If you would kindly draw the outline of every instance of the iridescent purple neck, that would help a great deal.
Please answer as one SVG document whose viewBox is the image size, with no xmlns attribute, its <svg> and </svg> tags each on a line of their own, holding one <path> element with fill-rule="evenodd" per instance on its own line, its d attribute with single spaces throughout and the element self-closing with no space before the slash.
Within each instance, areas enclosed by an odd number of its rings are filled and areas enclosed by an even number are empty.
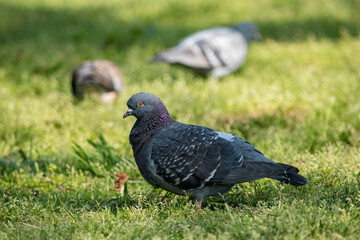
<svg viewBox="0 0 360 240">
<path fill-rule="evenodd" d="M 166 108 L 163 103 L 159 103 L 157 107 L 158 112 L 159 116 L 159 117 L 161 120 L 161 122 L 166 123 L 166 124 L 170 122 L 172 120 Z"/>
<path fill-rule="evenodd" d="M 147 132 L 151 134 L 157 132 L 165 126 L 172 121 L 172 119 L 169 114 L 166 108 L 162 102 L 159 102 L 158 104 L 153 111 L 140 119 L 138 119 L 139 123 L 142 127 L 146 129 L 146 133 Z"/>
<path fill-rule="evenodd" d="M 166 126 L 173 121 L 168 112 L 165 106 L 160 102 L 153 111 L 149 113 L 145 116 L 138 118 L 131 131 L 130 136 L 130 141 L 133 146 L 134 152 L 140 149 L 144 142 L 145 142 L 149 139 L 154 136 L 159 132 Z"/>
</svg>

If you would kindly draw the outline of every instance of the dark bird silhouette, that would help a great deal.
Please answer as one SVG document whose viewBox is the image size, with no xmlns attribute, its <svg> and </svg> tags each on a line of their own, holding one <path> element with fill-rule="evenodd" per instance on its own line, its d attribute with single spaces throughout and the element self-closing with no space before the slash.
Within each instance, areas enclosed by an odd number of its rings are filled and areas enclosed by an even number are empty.
<svg viewBox="0 0 360 240">
<path fill-rule="evenodd" d="M 299 170 L 292 166 L 281 163 L 277 163 L 266 157 L 250 143 L 232 134 L 215 131 L 205 127 L 180 123 L 172 119 L 162 101 L 155 95 L 148 93 L 141 92 L 133 95 L 127 102 L 128 109 L 123 118 L 133 115 L 137 119 L 130 133 L 130 141 L 135 159 L 140 172 L 147 182 L 157 188 L 161 188 L 179 195 L 190 194 L 191 198 L 197 200 L 199 209 L 204 197 L 228 193 L 234 184 L 247 182 L 263 178 L 271 178 L 291 185 L 298 186 L 306 184 L 309 180 L 298 174 Z"/>
<path fill-rule="evenodd" d="M 113 63 L 109 61 L 105 60 L 97 60 L 93 61 L 87 61 L 82 63 L 73 71 L 72 76 L 72 91 L 75 97 L 80 100 L 83 100 L 85 95 L 94 93 L 98 93 L 102 102 L 108 103 L 114 101 L 122 89 L 123 83 L 122 76 L 118 67 Z"/>
</svg>

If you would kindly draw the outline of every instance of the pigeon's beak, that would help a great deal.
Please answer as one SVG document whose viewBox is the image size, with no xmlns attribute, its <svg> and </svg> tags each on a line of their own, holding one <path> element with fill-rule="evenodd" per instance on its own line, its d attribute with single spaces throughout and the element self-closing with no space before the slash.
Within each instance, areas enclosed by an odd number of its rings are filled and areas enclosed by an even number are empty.
<svg viewBox="0 0 360 240">
<path fill-rule="evenodd" d="M 129 108 L 123 116 L 123 118 L 125 118 L 131 115 L 133 115 L 133 109 Z"/>
</svg>

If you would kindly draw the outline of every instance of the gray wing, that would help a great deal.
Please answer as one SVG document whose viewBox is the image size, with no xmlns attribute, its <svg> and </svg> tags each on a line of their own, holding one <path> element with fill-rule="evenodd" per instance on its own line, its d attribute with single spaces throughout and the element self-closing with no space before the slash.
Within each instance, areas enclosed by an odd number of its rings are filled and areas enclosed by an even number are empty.
<svg viewBox="0 0 360 240">
<path fill-rule="evenodd" d="M 244 36 L 239 32 L 230 28 L 220 27 L 201 31 L 193 34 L 181 41 L 176 47 L 160 53 L 153 58 L 154 61 L 163 61 L 175 64 L 175 63 L 184 65 L 190 67 L 201 69 L 211 69 L 219 67 L 224 67 L 232 69 L 238 67 L 245 59 L 247 52 L 247 42 Z"/>
<path fill-rule="evenodd" d="M 165 129 L 155 138 L 152 149 L 151 158 L 154 162 L 157 170 L 157 174 L 167 182 L 186 190 L 201 187 L 208 183 L 231 185 L 237 183 L 246 182 L 266 177 L 277 176 L 282 176 L 285 172 L 284 165 L 278 164 L 267 158 L 250 144 L 242 139 L 230 134 L 216 132 L 210 129 L 198 126 L 177 123 Z"/>
<path fill-rule="evenodd" d="M 187 125 L 175 122 L 173 125 L 161 131 L 154 141 L 152 148 L 151 158 L 154 162 L 157 170 L 157 174 L 167 182 L 178 186 L 183 189 L 190 189 L 200 187 L 211 178 L 220 164 L 221 157 L 220 148 L 216 143 L 218 137 L 215 133 L 209 129 L 192 125 Z"/>
</svg>

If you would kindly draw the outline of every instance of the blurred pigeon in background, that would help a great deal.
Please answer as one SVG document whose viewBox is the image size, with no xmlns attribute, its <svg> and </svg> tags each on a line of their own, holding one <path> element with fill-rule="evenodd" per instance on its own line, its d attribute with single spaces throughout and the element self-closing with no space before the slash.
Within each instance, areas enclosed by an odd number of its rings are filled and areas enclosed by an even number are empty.
<svg viewBox="0 0 360 240">
<path fill-rule="evenodd" d="M 84 96 L 90 94 L 94 93 L 98 93 L 102 102 L 107 103 L 114 101 L 122 89 L 123 85 L 123 80 L 119 68 L 113 63 L 109 61 L 105 60 L 96 60 L 94 61 L 86 61 L 81 64 L 73 71 L 72 76 L 72 91 L 75 97 L 80 100 L 84 99 Z"/>
<path fill-rule="evenodd" d="M 233 28 L 223 27 L 218 27 L 200 31 L 189 36 L 182 40 L 177 46 L 159 53 L 153 57 L 152 61 L 157 62 L 166 62 L 170 64 L 176 64 L 184 66 L 191 69 L 197 73 L 204 76 L 210 75 L 216 78 L 226 75 L 238 69 L 245 61 L 248 49 L 248 45 L 251 40 L 260 40 L 261 36 L 256 25 L 252 23 L 246 22 L 235 26 Z"/>
<path fill-rule="evenodd" d="M 297 187 L 306 184 L 309 180 L 298 174 L 299 170 L 292 166 L 281 163 L 277 163 L 266 157 L 250 143 L 237 136 L 228 133 L 218 132 L 208 128 L 200 126 L 183 124 L 172 119 L 162 101 L 156 95 L 141 92 L 133 95 L 127 102 L 128 109 L 123 118 L 132 115 L 138 118 L 130 133 L 130 140 L 137 165 L 143 177 L 152 185 L 157 188 L 161 188 L 179 195 L 190 194 L 191 198 L 198 201 L 198 207 L 201 208 L 202 198 L 209 196 L 214 196 L 227 193 L 235 184 L 247 182 L 268 177 Z"/>
</svg>

